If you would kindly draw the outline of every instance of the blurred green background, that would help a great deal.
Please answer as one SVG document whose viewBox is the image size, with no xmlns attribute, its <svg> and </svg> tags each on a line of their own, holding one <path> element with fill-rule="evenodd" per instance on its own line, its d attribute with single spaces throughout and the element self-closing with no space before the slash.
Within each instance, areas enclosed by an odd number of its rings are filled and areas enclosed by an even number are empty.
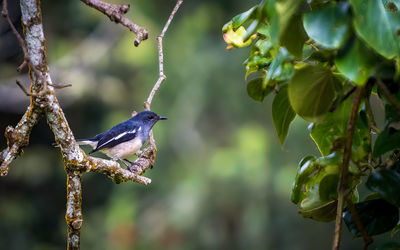
<svg viewBox="0 0 400 250">
<path fill-rule="evenodd" d="M 298 215 L 296 206 L 290 202 L 290 190 L 298 162 L 304 154 L 319 154 L 307 133 L 307 124 L 299 118 L 292 124 L 285 148 L 281 148 L 273 126 L 270 109 L 271 97 L 262 103 L 256 103 L 247 96 L 242 63 L 248 54 L 246 50 L 226 51 L 220 29 L 232 16 L 253 6 L 259 1 L 226 0 L 190 1 L 185 0 L 166 34 L 164 41 L 164 60 L 167 79 L 155 96 L 151 110 L 170 119 L 156 125 L 154 131 L 159 151 L 154 168 L 144 173 L 154 181 L 148 186 L 131 183 L 116 184 L 103 175 L 90 173 L 83 176 L 83 210 L 84 222 L 81 234 L 81 249 L 331 249 L 334 223 L 318 223 Z M 137 48 L 133 46 L 134 36 L 124 27 L 110 22 L 105 16 L 77 1 L 42 1 L 44 27 L 51 73 L 54 83 L 72 83 L 72 87 L 56 91 L 70 125 L 77 139 L 91 137 L 130 117 L 132 110 L 139 111 L 158 76 L 156 39 L 176 1 L 169 0 L 130 1 L 131 7 L 128 17 L 150 30 L 150 37 Z M 66 178 L 59 151 L 50 145 L 54 139 L 43 118 L 32 132 L 30 143 L 23 156 L 13 162 L 8 176 L 0 178 L 0 249 L 64 249 L 66 244 L 65 205 L 65 188 Z M 30 100 L 14 85 L 17 77 L 28 87 L 27 73 L 17 74 L 15 69 L 22 60 L 21 52 L 6 23 L 0 19 L 0 130 L 4 131 L 7 125 L 16 125 Z M 350 233 L 344 228 L 343 249 L 361 249 L 362 241 L 351 239 Z M 16 25 L 21 20 L 17 4 L 9 2 L 11 14 Z M 1 148 L 5 148 L 5 140 L 3 136 L 0 140 Z"/>
</svg>

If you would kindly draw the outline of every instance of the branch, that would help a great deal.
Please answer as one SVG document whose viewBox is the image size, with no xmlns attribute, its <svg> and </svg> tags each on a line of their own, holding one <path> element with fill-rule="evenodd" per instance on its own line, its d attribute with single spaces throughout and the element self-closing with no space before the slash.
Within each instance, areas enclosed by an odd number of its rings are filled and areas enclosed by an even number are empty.
<svg viewBox="0 0 400 250">
<path fill-rule="evenodd" d="M 32 129 L 37 123 L 39 119 L 42 112 L 39 108 L 31 104 L 15 128 L 8 126 L 6 130 L 5 135 L 7 142 L 8 147 L 3 150 L 0 155 L 0 176 L 4 176 L 8 174 L 10 164 L 15 158 L 23 153 L 23 148 L 28 145 L 29 141 L 29 137 Z"/>
<path fill-rule="evenodd" d="M 179 8 L 183 2 L 183 0 L 178 0 L 162 30 L 161 34 L 157 37 L 158 47 L 159 72 L 159 77 L 156 82 L 151 91 L 147 99 L 144 103 L 144 107 L 146 110 L 150 110 L 150 107 L 155 94 L 158 90 L 160 86 L 166 79 L 164 72 L 163 63 L 164 63 L 163 58 L 163 51 L 162 42 L 166 32 L 170 24 Z M 137 173 L 142 174 L 147 168 L 151 168 L 153 165 L 157 150 L 152 130 L 151 130 L 149 134 L 149 143 L 148 147 L 143 150 L 139 155 L 138 153 L 138 158 L 135 162 L 139 167 L 135 169 Z"/>
<path fill-rule="evenodd" d="M 340 173 L 338 187 L 338 199 L 336 219 L 334 239 L 332 250 L 337 250 L 339 249 L 341 234 L 342 218 L 344 202 L 347 191 L 348 169 L 352 151 L 352 146 L 355 128 L 356 121 L 363 91 L 364 91 L 363 87 L 357 87 L 353 101 L 350 118 L 347 127 L 345 143 L 343 157 L 343 164 L 340 170 Z"/>
<path fill-rule="evenodd" d="M 151 179 L 139 175 L 145 171 L 138 173 L 133 173 L 128 170 L 121 168 L 119 163 L 111 160 L 106 160 L 94 157 L 87 156 L 88 162 L 90 167 L 90 171 L 105 174 L 115 182 L 118 183 L 129 181 L 131 181 L 146 185 L 151 183 Z"/>
<path fill-rule="evenodd" d="M 22 48 L 24 55 L 24 60 L 22 64 L 17 68 L 17 71 L 21 71 L 29 61 L 29 59 L 28 52 L 23 39 L 18 32 L 9 17 L 8 13 L 7 0 L 3 0 L 2 16 L 5 18 L 9 25 L 12 31 L 16 37 L 21 48 Z"/>
<path fill-rule="evenodd" d="M 379 88 L 382 92 L 386 98 L 397 111 L 400 115 L 400 105 L 398 101 L 396 99 L 390 92 L 390 91 L 387 87 L 382 81 L 382 80 L 378 78 L 376 82 Z"/>
<path fill-rule="evenodd" d="M 364 242 L 364 250 L 367 250 L 369 245 L 372 244 L 373 240 L 368 234 L 366 230 L 362 224 L 361 220 L 357 211 L 351 199 L 347 197 L 346 200 L 347 203 L 351 213 L 353 219 L 356 224 L 358 231 L 361 232 Z"/>
<path fill-rule="evenodd" d="M 68 249 L 80 249 L 80 232 L 82 221 L 81 201 L 82 197 L 81 182 L 81 175 L 86 172 L 91 171 L 105 174 L 116 182 L 132 181 L 144 184 L 150 184 L 151 180 L 140 175 L 149 167 L 153 165 L 156 149 L 152 133 L 150 140 L 150 145 L 142 151 L 140 158 L 136 161 L 140 167 L 133 173 L 120 167 L 117 162 L 88 156 L 79 148 L 55 94 L 54 89 L 62 86 L 53 84 L 50 75 L 47 63 L 47 59 L 40 6 L 40 1 L 34 0 L 21 0 L 22 23 L 24 27 L 26 43 L 17 37 L 25 53 L 25 64 L 30 64 L 31 92 L 27 91 L 22 85 L 17 83 L 26 94 L 30 96 L 31 102 L 25 114 L 15 128 L 7 127 L 6 134 L 8 147 L 0 153 L 0 175 L 8 174 L 9 164 L 22 152 L 22 148 L 28 144 L 30 132 L 39 119 L 41 114 L 45 114 L 47 122 L 55 137 L 56 142 L 61 151 L 67 175 L 67 199 L 66 220 L 68 228 Z M 137 34 L 136 40 L 137 44 L 147 38 L 147 31 L 132 23 L 123 15 L 128 11 L 130 5 L 113 5 L 104 3 L 98 0 L 81 0 L 87 4 L 92 3 L 93 7 L 97 6 L 100 11 L 104 10 L 111 20 L 119 22 L 128 27 Z M 153 97 L 163 80 L 162 54 L 162 39 L 175 13 L 183 1 L 179 0 L 175 7 L 162 32 L 158 39 L 159 43 L 160 79 L 154 88 L 147 104 L 149 109 Z M 6 0 L 3 3 L 3 15 L 8 18 Z"/>
<path fill-rule="evenodd" d="M 80 249 L 80 230 L 83 222 L 82 217 L 82 197 L 81 178 L 81 174 L 77 171 L 67 171 L 67 194 L 66 213 L 65 218 L 67 223 L 68 231 L 67 229 L 68 234 L 67 243 L 68 241 L 67 250 L 75 250 Z"/>
<path fill-rule="evenodd" d="M 108 3 L 98 0 L 80 0 L 85 4 L 101 12 L 109 17 L 111 21 L 116 23 L 120 23 L 131 31 L 136 34 L 136 38 L 133 44 L 137 47 L 140 43 L 140 42 L 148 38 L 148 33 L 146 29 L 137 25 L 124 16 L 130 9 L 130 4 L 112 4 Z"/>
<path fill-rule="evenodd" d="M 152 89 L 149 95 L 149 96 L 144 104 L 144 106 L 146 110 L 150 110 L 150 106 L 153 98 L 155 94 L 159 88 L 161 84 L 165 81 L 166 77 L 164 74 L 163 61 L 163 51 L 162 42 L 165 34 L 171 22 L 183 1 L 184 0 L 178 0 L 167 21 L 161 33 L 157 38 L 158 44 L 158 49 L 159 69 L 159 77 Z"/>
</svg>

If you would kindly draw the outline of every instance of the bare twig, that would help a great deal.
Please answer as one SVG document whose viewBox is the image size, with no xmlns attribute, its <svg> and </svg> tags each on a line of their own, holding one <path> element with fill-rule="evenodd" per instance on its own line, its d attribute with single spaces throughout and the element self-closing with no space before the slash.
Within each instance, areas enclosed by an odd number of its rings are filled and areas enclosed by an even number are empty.
<svg viewBox="0 0 400 250">
<path fill-rule="evenodd" d="M 352 94 L 353 94 L 356 89 L 356 87 L 354 87 L 348 91 L 341 99 L 339 104 L 343 102 Z M 329 112 L 332 112 L 336 110 L 338 103 L 334 104 L 330 109 Z"/>
<path fill-rule="evenodd" d="M 161 34 L 157 37 L 158 47 L 159 71 L 159 77 L 156 82 L 151 91 L 147 99 L 144 103 L 144 107 L 146 110 L 150 110 L 150 107 L 155 94 L 158 90 L 161 84 L 165 81 L 166 77 L 164 73 L 163 63 L 163 51 L 162 42 L 166 32 L 170 24 L 179 8 L 183 2 L 183 0 L 178 0 L 162 30 Z M 137 170 L 139 173 L 143 173 L 146 169 L 153 166 L 153 165 L 157 150 L 152 130 L 149 135 L 149 144 L 147 148 L 141 152 L 138 159 L 135 162 L 140 166 L 144 166 Z"/>
<path fill-rule="evenodd" d="M 358 230 L 361 234 L 363 238 L 364 242 L 364 246 L 363 250 L 367 250 L 369 245 L 373 243 L 373 239 L 368 234 L 366 230 L 362 224 L 361 220 L 357 211 L 352 201 L 349 197 L 346 197 L 346 201 L 351 213 L 353 219 L 356 225 Z"/>
<path fill-rule="evenodd" d="M 166 77 L 164 74 L 163 61 L 163 51 L 162 42 L 165 34 L 170 24 L 174 17 L 174 16 L 183 2 L 183 0 L 178 0 L 167 21 L 161 33 L 157 38 L 158 44 L 158 48 L 159 68 L 159 78 L 158 78 L 149 95 L 149 96 L 144 104 L 144 108 L 147 110 L 150 110 L 150 106 L 153 98 L 155 94 L 159 88 L 161 84 L 165 81 Z"/>
<path fill-rule="evenodd" d="M 26 65 L 28 62 L 29 64 L 29 59 L 28 52 L 23 39 L 16 29 L 11 20 L 9 17 L 8 13 L 7 0 L 3 0 L 2 16 L 6 19 L 13 33 L 16 37 L 21 48 L 22 48 L 24 55 L 24 60 L 22 64 L 17 68 L 17 71 L 21 71 Z"/>
<path fill-rule="evenodd" d="M 368 125 L 369 127 L 368 140 L 370 144 L 370 148 L 368 154 L 368 163 L 371 164 L 372 162 L 372 152 L 371 147 L 372 143 L 372 139 L 371 135 L 372 131 L 379 133 L 379 129 L 376 126 L 375 118 L 374 117 L 371 106 L 369 98 L 369 96 L 366 96 L 365 99 L 365 107 L 368 119 L 369 120 Z"/>
<path fill-rule="evenodd" d="M 25 94 L 25 95 L 29 97 L 30 96 L 36 96 L 32 93 L 27 91 L 25 87 L 21 84 L 19 80 L 16 80 L 16 83 Z"/>
<path fill-rule="evenodd" d="M 54 87 L 56 89 L 60 89 L 70 87 L 73 85 L 71 84 L 47 84 L 50 86 Z"/>
<path fill-rule="evenodd" d="M 363 91 L 363 87 L 357 87 L 354 98 L 349 121 L 347 126 L 345 142 L 343 157 L 343 163 L 340 171 L 338 187 L 338 199 L 336 219 L 334 239 L 333 246 L 332 250 L 337 250 L 339 249 L 341 234 L 342 218 L 344 202 L 347 190 L 348 172 L 349 163 L 351 158 L 352 146 L 355 128 L 356 121 Z"/>
<path fill-rule="evenodd" d="M 85 4 L 101 12 L 109 17 L 112 22 L 120 23 L 131 31 L 137 35 L 134 42 L 135 47 L 139 45 L 141 41 L 148 39 L 148 33 L 146 29 L 137 25 L 127 18 L 126 18 L 125 14 L 129 11 L 131 5 L 127 4 L 112 4 L 108 3 L 98 0 L 80 0 Z"/>
<path fill-rule="evenodd" d="M 388 101 L 389 101 L 399 114 L 400 114 L 400 104 L 396 99 L 390 92 L 390 91 L 387 87 L 383 82 L 380 78 L 376 79 L 376 82 L 379 88 L 382 92 Z"/>
</svg>

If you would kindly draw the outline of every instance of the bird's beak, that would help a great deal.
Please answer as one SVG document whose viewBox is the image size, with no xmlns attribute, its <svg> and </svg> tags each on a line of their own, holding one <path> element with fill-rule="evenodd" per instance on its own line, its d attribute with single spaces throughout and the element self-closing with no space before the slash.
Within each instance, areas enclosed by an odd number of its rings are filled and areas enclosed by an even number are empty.
<svg viewBox="0 0 400 250">
<path fill-rule="evenodd" d="M 159 120 L 167 120 L 167 117 L 159 116 Z"/>
</svg>

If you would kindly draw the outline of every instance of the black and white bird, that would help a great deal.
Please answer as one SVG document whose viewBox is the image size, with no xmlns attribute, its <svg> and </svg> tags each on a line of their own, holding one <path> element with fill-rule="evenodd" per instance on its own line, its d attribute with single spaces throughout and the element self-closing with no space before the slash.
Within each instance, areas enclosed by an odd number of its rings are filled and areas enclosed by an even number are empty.
<svg viewBox="0 0 400 250">
<path fill-rule="evenodd" d="M 135 154 L 140 149 L 147 139 L 150 131 L 157 121 L 167 119 L 166 117 L 160 116 L 151 111 L 142 111 L 131 118 L 113 127 L 109 130 L 90 139 L 85 139 L 77 140 L 79 145 L 90 145 L 93 149 L 89 154 L 99 151 L 105 154 L 113 160 L 119 160 L 125 164 L 130 171 L 132 171 L 132 165 L 135 164 L 127 159 L 127 158 Z"/>
</svg>

